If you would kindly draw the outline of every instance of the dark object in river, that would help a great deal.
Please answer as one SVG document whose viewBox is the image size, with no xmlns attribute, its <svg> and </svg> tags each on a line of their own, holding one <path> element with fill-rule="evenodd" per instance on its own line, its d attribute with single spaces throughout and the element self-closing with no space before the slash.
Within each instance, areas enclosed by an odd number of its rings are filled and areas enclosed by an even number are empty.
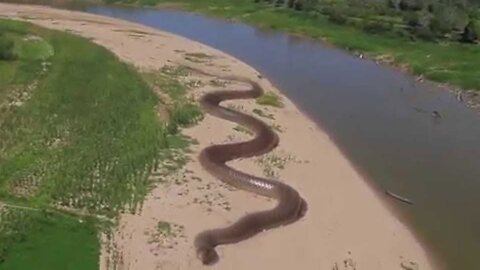
<svg viewBox="0 0 480 270">
<path fill-rule="evenodd" d="M 441 118 L 441 114 L 437 111 L 435 109 L 432 113 L 432 115 L 433 117 L 439 119 L 437 118 Z"/>
<path fill-rule="evenodd" d="M 409 199 L 396 194 L 389 191 L 385 191 L 386 194 L 391 197 L 404 203 L 412 205 L 415 203 L 413 201 Z"/>
</svg>

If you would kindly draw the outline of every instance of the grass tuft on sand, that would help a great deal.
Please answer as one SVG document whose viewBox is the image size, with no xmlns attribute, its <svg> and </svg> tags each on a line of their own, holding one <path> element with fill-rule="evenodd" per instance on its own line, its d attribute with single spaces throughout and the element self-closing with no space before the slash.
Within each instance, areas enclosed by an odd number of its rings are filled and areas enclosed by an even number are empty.
<svg viewBox="0 0 480 270">
<path fill-rule="evenodd" d="M 266 92 L 261 96 L 256 99 L 256 103 L 262 105 L 270 106 L 280 108 L 282 108 L 284 105 L 279 95 L 273 92 Z"/>
</svg>

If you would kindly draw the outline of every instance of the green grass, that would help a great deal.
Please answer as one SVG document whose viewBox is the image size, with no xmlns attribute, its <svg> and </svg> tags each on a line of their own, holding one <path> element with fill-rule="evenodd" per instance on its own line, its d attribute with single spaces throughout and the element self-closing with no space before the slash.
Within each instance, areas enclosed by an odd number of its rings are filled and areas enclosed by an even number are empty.
<svg viewBox="0 0 480 270">
<path fill-rule="evenodd" d="M 59 208 L 68 208 L 71 212 L 86 211 L 90 216 L 105 215 L 112 218 L 124 211 L 136 211 L 141 205 L 145 196 L 156 182 L 163 179 L 152 180 L 151 173 L 162 169 L 170 172 L 179 168 L 186 160 L 184 153 L 190 141 L 179 133 L 180 128 L 195 124 L 201 119 L 202 113 L 189 96 L 187 86 L 178 80 L 186 73 L 180 69 L 166 68 L 161 71 L 161 82 L 157 85 L 170 101 L 160 100 L 144 77 L 104 48 L 71 34 L 48 30 L 24 23 L 0 19 L 0 32 L 14 41 L 14 48 L 17 58 L 12 61 L 0 61 L 0 269 L 46 269 L 50 270 L 79 269 L 98 269 L 99 242 L 97 238 L 99 222 L 94 218 L 79 223 L 79 218 L 59 213 Z M 34 208 L 40 211 L 2 208 L 2 202 Z M 158 111 L 169 111 L 166 118 L 158 117 Z"/>
<path fill-rule="evenodd" d="M 277 94 L 273 92 L 266 92 L 261 96 L 256 99 L 256 102 L 257 104 L 269 106 L 276 107 L 280 108 L 284 106 L 282 102 L 281 97 Z"/>
<path fill-rule="evenodd" d="M 90 220 L 82 220 L 68 215 L 12 209 L 5 209 L 0 211 L 2 222 L 0 226 L 0 239 L 2 244 L 0 251 L 0 270 L 23 270 L 28 269 L 49 270 L 53 269 L 72 270 L 94 270 L 98 269 L 99 243 L 97 236 L 97 229 L 94 221 Z"/>
<path fill-rule="evenodd" d="M 267 113 L 260 109 L 255 108 L 255 109 L 252 110 L 252 112 L 261 117 L 267 118 L 270 119 L 272 119 L 273 121 L 274 117 L 272 114 Z"/>
<path fill-rule="evenodd" d="M 21 39 L 17 40 L 16 45 L 14 52 L 18 55 L 20 59 L 31 60 L 45 60 L 53 56 L 54 52 L 53 48 L 50 44 L 40 37 L 34 36 L 26 36 Z"/>
<path fill-rule="evenodd" d="M 410 72 L 438 82 L 447 83 L 466 89 L 473 89 L 480 90 L 480 46 L 469 44 L 447 43 L 441 44 L 422 41 L 412 41 L 406 37 L 401 37 L 396 34 L 385 33 L 381 35 L 369 34 L 359 29 L 348 26 L 337 25 L 329 22 L 327 18 L 320 14 L 309 15 L 305 13 L 273 7 L 262 3 L 257 4 L 250 0 L 208 0 L 204 1 L 182 0 L 156 0 L 153 5 L 170 3 L 176 5 L 181 8 L 223 18 L 243 21 L 265 28 L 274 29 L 307 36 L 322 40 L 353 52 L 366 54 L 371 57 L 393 58 L 392 64 L 408 68 Z"/>
<path fill-rule="evenodd" d="M 145 80 L 154 88 L 159 89 L 160 92 L 166 95 L 167 103 L 171 104 L 168 107 L 170 120 L 167 126 L 170 132 L 177 132 L 179 127 L 188 127 L 195 124 L 203 118 L 203 114 L 199 106 L 194 102 L 193 97 L 188 95 L 188 82 L 183 82 L 180 80 L 189 74 L 184 67 L 166 66 L 157 71 L 146 73 L 144 75 Z"/>
<path fill-rule="evenodd" d="M 8 86 L 3 89 L 6 93 L 1 101 L 4 111 L 0 117 L 0 198 L 11 196 L 24 199 L 36 205 L 57 204 L 113 215 L 127 205 L 133 210 L 146 193 L 149 185 L 147 177 L 159 151 L 165 144 L 162 126 L 153 110 L 158 100 L 143 80 L 130 66 L 122 63 L 110 52 L 81 38 L 64 33 L 47 31 L 28 25 L 22 25 L 31 33 L 46 40 L 19 50 L 25 52 L 16 63 L 6 65 L 15 70 Z M 38 55 L 46 56 L 46 51 L 51 51 L 55 52 L 45 61 L 33 56 Z M 48 71 L 43 72 L 45 63 L 49 65 Z"/>
</svg>

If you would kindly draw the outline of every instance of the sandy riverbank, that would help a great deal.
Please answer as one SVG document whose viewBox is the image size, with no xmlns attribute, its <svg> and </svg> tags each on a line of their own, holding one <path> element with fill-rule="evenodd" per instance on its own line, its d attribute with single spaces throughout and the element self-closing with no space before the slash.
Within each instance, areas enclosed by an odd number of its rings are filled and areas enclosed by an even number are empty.
<svg viewBox="0 0 480 270">
<path fill-rule="evenodd" d="M 114 239 L 114 243 L 125 269 L 339 269 L 378 270 L 413 269 L 432 269 L 426 253 L 410 231 L 393 215 L 355 170 L 326 134 L 304 115 L 287 99 L 283 96 L 284 108 L 278 109 L 261 106 L 252 101 L 229 102 L 230 106 L 251 113 L 253 109 L 260 109 L 271 115 L 273 119 L 261 119 L 279 128 L 280 146 L 262 159 L 254 158 L 235 162 L 234 166 L 255 174 L 271 173 L 291 185 L 299 191 L 309 204 L 309 210 L 305 218 L 295 224 L 263 233 L 253 239 L 234 245 L 219 248 L 221 259 L 214 267 L 203 267 L 196 258 L 192 245 L 193 237 L 201 230 L 224 225 L 249 212 L 269 207 L 272 203 L 244 192 L 228 189 L 203 170 L 196 159 L 198 152 L 208 144 L 245 139 L 249 136 L 234 129 L 236 125 L 208 116 L 198 125 L 183 132 L 198 140 L 199 144 L 192 146 L 191 160 L 182 171 L 173 176 L 178 181 L 165 181 L 172 184 L 159 184 L 146 199 L 142 211 L 135 215 L 122 215 Z M 188 63 L 212 73 L 244 76 L 257 79 L 257 72 L 242 62 L 216 50 L 190 40 L 133 23 L 76 12 L 64 11 L 43 7 L 0 4 L 0 16 L 26 20 L 48 28 L 69 31 L 88 38 L 112 51 L 125 61 L 145 70 L 181 63 Z M 159 222 L 175 223 L 176 237 L 151 241 Z M 187 53 L 210 55 L 198 63 L 189 63 Z M 195 97 L 212 90 L 211 85 L 195 90 Z M 278 92 L 266 79 L 260 79 L 261 84 L 268 90 Z M 283 169 L 269 166 L 273 162 L 284 163 Z M 107 256 L 102 254 L 102 269 L 106 269 Z M 196 80 L 207 81 L 212 78 L 195 76 Z"/>
</svg>

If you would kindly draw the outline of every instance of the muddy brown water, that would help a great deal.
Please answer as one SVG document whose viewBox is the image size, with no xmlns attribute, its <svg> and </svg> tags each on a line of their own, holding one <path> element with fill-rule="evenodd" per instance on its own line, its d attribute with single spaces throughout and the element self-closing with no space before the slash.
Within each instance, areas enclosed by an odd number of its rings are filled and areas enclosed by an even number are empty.
<svg viewBox="0 0 480 270">
<path fill-rule="evenodd" d="M 209 18 L 187 12 L 129 7 L 97 6 L 86 6 L 84 11 L 128 20 L 175 33 L 203 43 L 231 54 L 254 67 L 267 77 L 306 113 L 325 130 L 359 170 L 368 177 L 377 189 L 392 191 L 416 202 L 411 206 L 391 201 L 408 224 L 449 270 L 480 270 L 480 113 L 466 107 L 447 91 L 431 83 L 420 83 L 410 76 L 368 60 L 362 60 L 318 42 L 271 31 L 260 30 L 244 24 Z M 439 113 L 441 117 L 433 117 L 434 110 Z"/>
</svg>

